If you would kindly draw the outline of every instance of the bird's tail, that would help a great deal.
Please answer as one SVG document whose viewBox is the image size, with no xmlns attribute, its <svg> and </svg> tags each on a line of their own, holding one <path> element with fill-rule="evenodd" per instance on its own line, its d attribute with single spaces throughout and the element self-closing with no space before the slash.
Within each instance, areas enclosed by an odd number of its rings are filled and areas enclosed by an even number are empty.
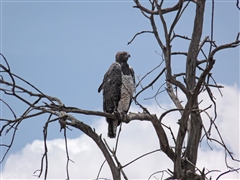
<svg viewBox="0 0 240 180">
<path fill-rule="evenodd" d="M 114 120 L 114 119 L 107 118 L 108 126 L 108 137 L 111 138 L 115 138 L 116 136 L 117 127 L 119 123 L 118 124 L 118 120 Z"/>
</svg>

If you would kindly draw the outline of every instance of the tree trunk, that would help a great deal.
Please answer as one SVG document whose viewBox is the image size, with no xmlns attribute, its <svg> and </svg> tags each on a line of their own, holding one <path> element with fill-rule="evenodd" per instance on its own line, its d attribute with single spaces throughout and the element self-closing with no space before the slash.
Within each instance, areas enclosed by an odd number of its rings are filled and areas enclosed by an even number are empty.
<svg viewBox="0 0 240 180">
<path fill-rule="evenodd" d="M 186 82 L 188 90 L 193 94 L 194 91 L 196 86 L 196 73 L 197 59 L 199 50 L 199 46 L 202 33 L 204 15 L 205 1 L 206 0 L 198 0 L 196 3 L 196 13 L 193 30 L 192 37 L 188 52 L 186 64 Z M 188 136 L 188 141 L 186 149 L 185 156 L 187 159 L 186 167 L 185 165 L 182 170 L 190 170 L 194 172 L 197 159 L 198 149 L 199 142 L 201 137 L 202 122 L 200 114 L 196 111 L 191 111 L 190 118 L 190 128 L 188 131 L 189 135 Z M 187 99 L 194 102 L 190 103 L 192 104 L 192 110 L 195 109 L 194 110 L 198 109 L 198 97 L 191 98 L 193 97 Z M 187 162 L 190 161 L 191 163 Z"/>
<path fill-rule="evenodd" d="M 190 128 L 188 134 L 189 132 L 187 147 L 186 146 L 185 157 L 187 158 L 185 166 L 182 168 L 185 170 L 190 170 L 193 172 L 194 172 L 196 163 L 197 162 L 198 148 L 199 143 L 201 136 L 202 125 L 202 121 L 201 117 L 199 113 L 194 111 L 195 112 L 191 113 L 190 124 Z M 191 162 L 192 163 L 187 162 L 187 160 Z"/>
</svg>

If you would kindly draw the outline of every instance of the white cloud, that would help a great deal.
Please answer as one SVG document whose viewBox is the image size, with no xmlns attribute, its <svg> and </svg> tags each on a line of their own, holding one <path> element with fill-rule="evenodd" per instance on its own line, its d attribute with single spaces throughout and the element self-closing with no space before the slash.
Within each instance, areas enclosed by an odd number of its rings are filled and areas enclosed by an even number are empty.
<svg viewBox="0 0 240 180">
<path fill-rule="evenodd" d="M 155 130 L 149 122 L 134 121 L 128 124 L 123 124 L 121 135 L 118 148 L 118 154 L 120 162 L 124 165 L 132 160 L 145 153 L 155 150 L 159 148 L 158 140 L 155 135 Z M 217 103 L 218 118 L 216 122 L 226 143 L 237 158 L 239 158 L 239 91 L 236 87 L 226 86 L 222 91 L 224 95 L 223 99 L 217 91 L 214 91 Z M 100 151 L 91 139 L 82 134 L 79 138 L 73 139 L 68 139 L 68 146 L 70 158 L 75 163 L 70 163 L 69 170 L 71 179 L 95 179 L 99 169 L 104 160 L 104 158 Z M 33 172 L 40 168 L 40 162 L 43 151 L 43 141 L 39 140 L 35 141 L 27 145 L 20 151 L 14 154 L 10 154 L 6 162 L 1 175 L 3 179 L 34 179 Z M 153 173 L 160 170 L 164 170 L 167 168 L 172 169 L 172 163 L 162 152 L 158 152 L 140 159 L 124 169 L 129 179 L 147 179 Z M 49 165 L 48 174 L 48 178 L 57 179 L 66 179 L 66 160 L 64 139 L 55 139 L 48 142 L 48 158 Z M 201 169 L 205 167 L 210 170 L 212 169 L 226 171 L 224 158 L 226 153 L 221 149 L 211 150 L 204 145 L 199 151 L 199 156 L 197 166 Z M 97 118 L 93 125 L 98 133 L 102 133 L 103 137 L 107 139 L 111 148 L 114 147 L 115 141 L 106 138 L 107 130 L 107 125 L 104 118 Z M 176 135 L 178 126 L 176 122 L 178 119 L 178 113 L 174 113 L 166 116 L 162 121 L 170 126 Z M 102 170 L 100 177 L 112 178 L 107 164 L 105 164 Z M 150 112 L 159 114 L 164 111 L 159 109 L 157 105 L 147 106 Z M 209 106 L 211 103 L 205 94 L 199 98 L 206 100 L 201 104 L 202 108 Z M 231 173 L 223 177 L 230 179 L 238 179 L 238 173 Z M 238 163 L 229 160 L 229 165 L 237 167 Z M 207 116 L 203 116 L 203 122 L 209 122 Z M 140 110 L 133 106 L 131 111 L 135 112 Z M 218 174 L 212 172 L 213 180 Z M 167 103 L 165 107 L 168 107 L 172 105 Z M 213 136 L 216 136 L 216 132 L 213 131 Z M 214 112 L 209 112 L 212 117 Z M 212 147 L 218 147 L 215 143 Z"/>
</svg>

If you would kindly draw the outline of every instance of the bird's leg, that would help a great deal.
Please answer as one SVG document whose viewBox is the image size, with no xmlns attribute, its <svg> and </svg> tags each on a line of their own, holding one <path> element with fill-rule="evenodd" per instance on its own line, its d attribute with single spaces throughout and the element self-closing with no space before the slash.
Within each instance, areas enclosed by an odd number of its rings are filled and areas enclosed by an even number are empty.
<svg viewBox="0 0 240 180">
<path fill-rule="evenodd" d="M 122 118 L 121 111 L 120 113 L 118 109 L 117 109 L 113 111 L 115 112 L 114 113 L 118 120 L 120 121 Z"/>
<path fill-rule="evenodd" d="M 121 114 L 117 107 L 117 105 L 118 104 L 114 103 L 114 109 L 113 113 L 114 113 L 118 120 L 121 120 Z"/>
<path fill-rule="evenodd" d="M 114 111 L 114 113 L 118 120 L 122 122 L 126 122 L 127 117 L 127 113 L 125 111 L 121 111 L 117 109 L 118 110 Z"/>
<path fill-rule="evenodd" d="M 126 111 L 122 111 L 121 113 L 122 121 L 127 122 L 127 112 Z"/>
</svg>

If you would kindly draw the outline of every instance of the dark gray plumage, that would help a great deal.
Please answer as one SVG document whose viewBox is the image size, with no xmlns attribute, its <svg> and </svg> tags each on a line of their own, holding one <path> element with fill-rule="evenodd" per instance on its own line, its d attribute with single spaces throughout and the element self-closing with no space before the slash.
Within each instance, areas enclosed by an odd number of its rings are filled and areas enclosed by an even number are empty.
<svg viewBox="0 0 240 180">
<path fill-rule="evenodd" d="M 128 112 L 131 102 L 133 94 L 135 91 L 135 78 L 133 69 L 129 66 L 127 62 L 129 57 L 130 57 L 129 53 L 128 53 L 124 51 L 122 52 L 118 52 L 116 55 L 116 62 L 113 63 L 105 74 L 104 77 L 102 84 L 99 86 L 98 91 L 99 93 L 102 89 L 103 91 L 103 109 L 105 112 L 112 113 L 118 113 L 125 114 Z M 108 118 L 106 118 L 106 119 L 108 123 L 108 136 L 111 138 L 115 138 L 117 126 L 121 123 L 119 122 L 121 121 Z"/>
</svg>

